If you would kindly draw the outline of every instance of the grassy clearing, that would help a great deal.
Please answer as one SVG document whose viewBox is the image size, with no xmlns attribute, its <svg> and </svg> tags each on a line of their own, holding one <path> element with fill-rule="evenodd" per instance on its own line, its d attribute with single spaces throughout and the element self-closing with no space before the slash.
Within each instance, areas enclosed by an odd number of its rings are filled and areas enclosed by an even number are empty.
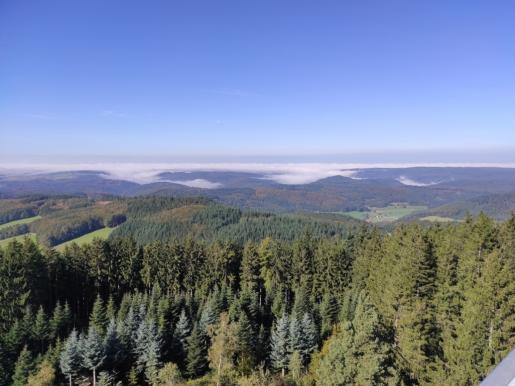
<svg viewBox="0 0 515 386">
<path fill-rule="evenodd" d="M 358 211 L 344 212 L 345 215 L 352 217 L 356 219 L 363 220 L 372 223 L 378 223 L 393 222 L 401 218 L 416 212 L 421 211 L 428 208 L 425 206 L 417 206 L 398 203 L 400 204 L 394 204 L 386 207 L 380 208 L 369 208 L 369 211 Z"/>
<path fill-rule="evenodd" d="M 360 220 L 366 221 L 368 218 L 370 212 L 366 211 L 351 211 L 347 212 L 342 213 L 355 219 Z"/>
<path fill-rule="evenodd" d="M 8 243 L 15 240 L 22 242 L 25 237 L 27 237 L 34 241 L 35 242 L 37 242 L 37 238 L 35 233 L 27 233 L 29 234 L 25 234 L 12 237 L 6 239 L 0 240 L 0 248 L 6 247 Z"/>
<path fill-rule="evenodd" d="M 16 226 L 25 224 L 29 224 L 41 218 L 41 216 L 32 216 L 34 217 L 30 217 L 18 220 L 13 221 L 6 223 L 0 225 L 0 230 L 13 226 Z"/>
<path fill-rule="evenodd" d="M 381 208 L 372 208 L 371 214 L 369 214 L 368 219 L 369 222 L 373 223 L 388 222 L 392 222 L 411 214 L 420 211 L 427 209 L 426 206 L 398 205 L 392 205 L 387 207 Z"/>
<path fill-rule="evenodd" d="M 437 216 L 428 216 L 420 218 L 421 221 L 438 222 L 456 222 L 460 221 L 452 218 Z"/>
<path fill-rule="evenodd" d="M 107 239 L 111 233 L 115 229 L 106 227 L 101 229 L 91 232 L 79 237 L 65 242 L 54 247 L 58 250 L 64 249 L 66 245 L 69 245 L 73 243 L 77 243 L 79 245 L 90 243 L 93 239 L 98 238 L 103 239 Z"/>
</svg>

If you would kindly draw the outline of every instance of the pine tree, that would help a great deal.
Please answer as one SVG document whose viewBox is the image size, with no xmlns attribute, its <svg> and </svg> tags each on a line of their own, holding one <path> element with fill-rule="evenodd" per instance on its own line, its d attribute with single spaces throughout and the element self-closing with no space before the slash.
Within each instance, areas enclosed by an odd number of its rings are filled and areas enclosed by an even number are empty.
<svg viewBox="0 0 515 386">
<path fill-rule="evenodd" d="M 93 328 L 96 329 L 98 334 L 102 335 L 104 334 L 109 322 L 107 316 L 105 307 L 100 295 L 98 295 L 93 306 L 92 313 L 91 311 L 89 322 L 89 328 Z"/>
<path fill-rule="evenodd" d="M 173 342 L 174 342 L 173 358 L 184 371 L 184 364 L 186 356 L 187 348 L 187 337 L 190 335 L 191 329 L 190 321 L 189 320 L 184 309 L 182 309 L 178 320 L 175 329 Z"/>
<path fill-rule="evenodd" d="M 63 333 L 67 333 L 66 334 L 70 332 L 72 328 L 73 323 L 72 325 L 73 320 L 71 311 L 68 302 L 65 302 L 64 308 L 63 311 Z"/>
<path fill-rule="evenodd" d="M 395 372 L 391 367 L 394 362 L 393 350 L 384 339 L 384 332 L 377 313 L 364 294 L 360 294 L 353 322 L 346 321 L 341 323 L 338 330 L 327 340 L 322 348 L 318 365 L 314 371 L 317 376 L 317 385 L 337 385 L 350 384 L 360 386 L 397 384 L 399 380 Z"/>
<path fill-rule="evenodd" d="M 430 371 L 438 357 L 432 354 L 438 352 L 438 341 L 436 333 L 436 317 L 433 300 L 435 292 L 436 268 L 436 261 L 433 253 L 431 240 L 423 229 L 415 225 L 400 227 L 390 236 L 385 244 L 384 256 L 380 262 L 374 266 L 369 278 L 370 288 L 370 299 L 386 322 L 393 328 L 395 342 L 398 347 L 398 351 L 400 362 L 408 366 L 407 373 L 410 382 L 431 383 Z"/>
<path fill-rule="evenodd" d="M 61 353 L 59 362 L 61 371 L 64 375 L 68 377 L 69 383 L 70 386 L 72 385 L 72 376 L 76 374 L 79 371 L 81 363 L 81 354 L 79 348 L 79 343 L 78 336 L 76 330 L 72 330 L 70 335 L 65 342 L 63 349 Z"/>
<path fill-rule="evenodd" d="M 200 331 L 198 326 L 194 325 L 191 335 L 187 338 L 187 347 L 186 370 L 186 374 L 191 378 L 193 378 L 204 374 L 207 368 L 207 361 L 206 357 L 207 351 L 206 338 Z"/>
<path fill-rule="evenodd" d="M 326 338 L 332 331 L 333 327 L 336 323 L 338 319 L 338 312 L 339 314 L 338 304 L 335 298 L 332 294 L 326 292 L 323 297 L 320 306 L 321 328 L 321 337 Z"/>
<path fill-rule="evenodd" d="M 318 345 L 318 330 L 316 325 L 313 319 L 309 313 L 305 313 L 302 318 L 301 324 L 302 340 L 301 348 L 300 353 L 304 364 L 307 364 L 310 358 L 312 353 L 317 349 Z"/>
<path fill-rule="evenodd" d="M 292 353 L 296 351 L 302 352 L 303 348 L 303 335 L 301 323 L 295 314 L 290 315 L 290 321 L 288 335 L 288 353 Z"/>
<path fill-rule="evenodd" d="M 199 327 L 203 333 L 207 334 L 208 327 L 216 324 L 218 320 L 218 313 L 216 301 L 214 297 L 210 296 L 204 305 L 200 318 L 199 323 Z"/>
<path fill-rule="evenodd" d="M 113 297 L 114 296 L 110 295 L 106 307 L 106 318 L 110 321 L 116 318 L 116 309 Z"/>
<path fill-rule="evenodd" d="M 12 381 L 11 386 L 26 386 L 27 380 L 33 369 L 33 361 L 31 352 L 25 346 L 20 353 L 15 365 L 14 373 L 12 377 Z"/>
<path fill-rule="evenodd" d="M 237 332 L 238 346 L 237 350 L 238 364 L 239 369 L 247 373 L 252 370 L 256 363 L 256 354 L 255 356 L 257 340 L 253 327 L 245 311 L 241 311 L 237 325 Z"/>
<path fill-rule="evenodd" d="M 8 244 L 4 250 L 0 259 L 0 278 L 3 278 L 0 282 L 0 331 L 5 331 L 16 318 L 20 316 L 29 298 L 30 290 L 25 273 L 25 269 L 23 263 L 19 257 L 23 255 L 22 248 L 22 244 L 17 241 Z"/>
<path fill-rule="evenodd" d="M 147 382 L 152 383 L 155 379 L 157 375 L 157 372 L 161 364 L 160 360 L 161 340 L 154 321 L 152 320 L 147 321 L 143 320 L 138 329 L 137 335 L 134 347 L 134 353 L 136 357 L 136 363 L 139 371 L 144 371 Z"/>
<path fill-rule="evenodd" d="M 308 299 L 307 291 L 304 287 L 298 288 L 295 293 L 295 299 L 292 311 L 292 313 L 295 317 L 300 319 L 304 313 L 309 312 L 312 308 Z"/>
<path fill-rule="evenodd" d="M 114 318 L 110 322 L 105 335 L 103 343 L 106 357 L 105 364 L 107 368 L 115 368 L 125 360 L 127 355 L 126 349 L 118 334 L 117 326 Z"/>
<path fill-rule="evenodd" d="M 138 372 L 135 366 L 132 366 L 130 370 L 127 378 L 129 386 L 139 386 L 140 384 L 139 379 Z"/>
<path fill-rule="evenodd" d="M 299 351 L 295 351 L 291 354 L 288 367 L 291 375 L 294 381 L 296 382 L 300 379 L 304 365 L 301 353 Z"/>
<path fill-rule="evenodd" d="M 37 367 L 37 372 L 29 376 L 27 380 L 27 386 L 53 386 L 55 383 L 56 374 L 55 376 L 55 370 L 51 363 L 47 360 L 43 360 Z"/>
<path fill-rule="evenodd" d="M 47 320 L 46 315 L 41 305 L 36 315 L 32 330 L 34 339 L 39 343 L 39 351 L 40 353 L 44 352 L 44 348 L 45 344 L 50 332 L 49 329 L 49 325 Z"/>
<path fill-rule="evenodd" d="M 100 386 L 110 386 L 114 384 L 115 378 L 115 377 L 111 372 L 107 371 L 101 371 L 98 375 L 97 385 Z"/>
<path fill-rule="evenodd" d="M 49 325 L 49 336 L 52 340 L 58 337 L 62 334 L 65 321 L 64 320 L 64 311 L 63 307 L 59 301 L 58 301 L 54 309 Z"/>
<path fill-rule="evenodd" d="M 316 384 L 322 386 L 328 386 L 353 385 L 353 369 L 346 361 L 350 349 L 352 345 L 352 327 L 350 322 L 342 322 L 337 331 L 334 332 L 324 344 L 321 351 L 318 365 L 314 370 L 316 377 Z"/>
<path fill-rule="evenodd" d="M 82 362 L 84 367 L 91 371 L 93 375 L 93 386 L 96 386 L 96 373 L 98 368 L 103 364 L 105 360 L 105 356 L 103 343 L 102 338 L 99 333 L 96 327 L 90 327 L 87 336 L 83 338 L 80 344 L 81 350 Z"/>
<path fill-rule="evenodd" d="M 289 361 L 289 353 L 290 355 L 289 346 L 291 346 L 289 339 L 289 323 L 287 314 L 283 314 L 281 318 L 276 321 L 276 324 L 271 336 L 271 347 L 270 358 L 273 368 L 281 371 L 283 377 L 284 377 L 286 368 L 288 367 Z"/>
<path fill-rule="evenodd" d="M 210 327 L 211 346 L 208 351 L 209 365 L 212 370 L 216 372 L 217 386 L 220 386 L 223 375 L 231 369 L 233 368 L 233 357 L 236 352 L 238 343 L 237 340 L 237 327 L 234 323 L 229 323 L 229 318 L 227 313 L 221 313 L 219 323 L 215 326 Z"/>
<path fill-rule="evenodd" d="M 375 385 L 394 384 L 398 381 L 396 372 L 392 369 L 394 361 L 393 348 L 389 343 L 385 341 L 386 332 L 375 309 L 364 292 L 361 292 L 356 307 L 355 316 L 352 323 L 353 331 L 353 339 L 351 357 L 348 361 L 350 364 L 354 358 L 356 362 L 352 365 L 355 367 L 354 383 L 357 385 Z"/>
<path fill-rule="evenodd" d="M 240 277 L 241 285 L 242 289 L 248 289 L 258 292 L 259 298 L 259 304 L 262 304 L 262 282 L 260 276 L 260 267 L 259 256 L 257 252 L 255 244 L 249 241 L 245 246 L 243 252 L 242 260 L 240 270 Z"/>
</svg>

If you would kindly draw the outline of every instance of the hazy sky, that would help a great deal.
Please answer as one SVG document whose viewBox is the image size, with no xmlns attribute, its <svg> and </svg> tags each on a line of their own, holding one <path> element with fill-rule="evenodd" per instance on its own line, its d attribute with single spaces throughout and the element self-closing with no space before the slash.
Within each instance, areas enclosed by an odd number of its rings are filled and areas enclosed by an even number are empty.
<svg viewBox="0 0 515 386">
<path fill-rule="evenodd" d="M 416 155 L 418 149 L 445 150 L 462 149 L 470 157 L 478 148 L 494 162 L 497 154 L 509 155 L 515 147 L 515 1 L 365 1 L 197 1 L 137 1 L 119 0 L 56 1 L 0 0 L 0 152 L 3 157 L 23 158 L 28 155 L 176 156 L 187 155 L 295 155 L 393 152 L 397 150 Z"/>
</svg>

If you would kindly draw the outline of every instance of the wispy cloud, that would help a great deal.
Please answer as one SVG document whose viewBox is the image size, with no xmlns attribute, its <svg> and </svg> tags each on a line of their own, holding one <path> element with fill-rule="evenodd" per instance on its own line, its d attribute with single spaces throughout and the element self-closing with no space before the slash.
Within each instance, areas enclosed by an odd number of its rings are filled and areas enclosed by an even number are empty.
<svg viewBox="0 0 515 386">
<path fill-rule="evenodd" d="M 36 174 L 41 173 L 69 171 L 97 171 L 104 172 L 106 178 L 133 181 L 141 184 L 162 181 L 160 174 L 166 172 L 206 172 L 215 171 L 256 173 L 262 178 L 271 180 L 281 184 L 304 184 L 314 182 L 321 179 L 334 176 L 341 176 L 356 179 L 355 175 L 359 169 L 379 168 L 438 167 L 494 167 L 515 168 L 515 164 L 499 163 L 373 163 L 367 164 L 345 163 L 157 163 L 93 162 L 91 163 L 0 163 L 0 173 L 6 175 Z M 213 189 L 221 187 L 220 183 L 202 179 L 193 179 L 184 181 L 169 181 L 193 187 Z M 440 182 L 420 182 L 401 176 L 397 180 L 405 185 L 418 186 L 434 185 Z"/>
<path fill-rule="evenodd" d="M 405 176 L 401 176 L 397 178 L 396 177 L 396 181 L 400 182 L 401 184 L 409 186 L 424 187 L 429 186 L 436 185 L 441 182 L 437 181 L 432 181 L 427 183 L 414 180 L 409 178 Z"/>
<path fill-rule="evenodd" d="M 167 182 L 174 183 L 187 186 L 189 187 L 207 189 L 213 189 L 220 188 L 224 185 L 222 184 L 217 182 L 213 182 L 205 179 L 195 179 L 191 180 L 166 180 Z"/>
</svg>

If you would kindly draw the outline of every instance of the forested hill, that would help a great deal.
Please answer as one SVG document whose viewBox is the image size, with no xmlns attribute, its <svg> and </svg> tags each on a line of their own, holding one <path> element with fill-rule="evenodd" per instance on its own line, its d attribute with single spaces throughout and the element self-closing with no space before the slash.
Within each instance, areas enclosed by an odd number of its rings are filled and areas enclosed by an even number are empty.
<svg viewBox="0 0 515 386">
<path fill-rule="evenodd" d="M 293 240 L 300 234 L 307 232 L 316 237 L 346 236 L 351 229 L 364 225 L 362 222 L 342 215 L 286 214 L 281 215 L 263 212 L 246 211 L 221 205 L 207 200 L 176 199 L 163 197 L 148 197 L 130 200 L 128 206 L 127 221 L 115 229 L 110 237 L 131 237 L 139 243 L 146 243 L 158 240 L 164 241 L 189 237 L 206 240 L 227 240 L 240 244 L 250 240 L 257 241 L 269 236 L 279 240 Z"/>
<path fill-rule="evenodd" d="M 110 196 L 94 199 L 83 196 L 31 196 L 26 198 L 0 200 L 0 240 L 25 234 L 32 234 L 41 244 L 52 247 L 102 229 L 112 232 L 112 237 L 131 237 L 141 244 L 157 240 L 166 241 L 188 237 L 207 240 L 228 240 L 241 244 L 248 240 L 259 240 L 266 237 L 273 237 L 280 240 L 292 240 L 299 234 L 308 232 L 315 236 L 344 236 L 353 228 L 361 226 L 362 222 L 342 215 L 302 214 L 275 214 L 242 210 L 224 206 L 208 199 L 199 197 L 179 198 L 154 196 L 130 198 L 122 198 Z"/>
<path fill-rule="evenodd" d="M 120 238 L 65 248 L 62 252 L 42 248 L 28 239 L 22 242 L 14 241 L 0 249 L 0 385 L 90 385 L 96 380 L 98 385 L 417 385 L 476 385 L 515 345 L 515 217 L 501 224 L 482 215 L 462 223 L 427 227 L 405 224 L 384 235 L 373 228 L 361 228 L 344 237 L 315 237 L 305 234 L 290 242 L 269 238 L 241 245 L 227 241 L 199 242 L 192 238 L 138 245 L 133 239 Z"/>
</svg>

